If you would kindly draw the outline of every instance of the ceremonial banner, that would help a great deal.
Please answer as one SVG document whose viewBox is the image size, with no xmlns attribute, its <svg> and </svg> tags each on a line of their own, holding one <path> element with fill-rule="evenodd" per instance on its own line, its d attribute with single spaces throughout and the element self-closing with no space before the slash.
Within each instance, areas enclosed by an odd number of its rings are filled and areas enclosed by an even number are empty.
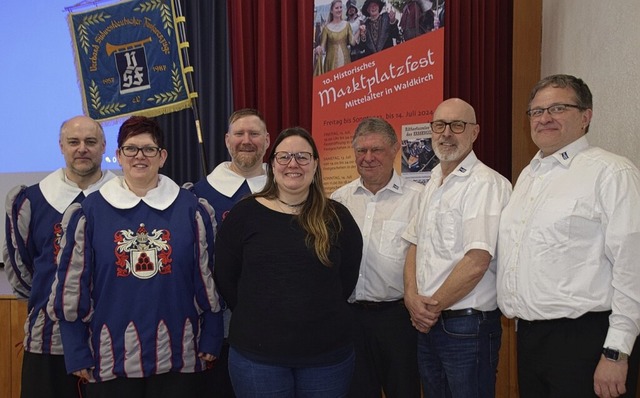
<svg viewBox="0 0 640 398">
<path fill-rule="evenodd" d="M 316 0 L 312 132 L 320 151 L 320 159 L 326 191 L 330 193 L 358 177 L 352 145 L 352 137 L 359 122 L 366 117 L 384 117 L 394 128 L 403 147 L 395 163 L 396 170 L 407 178 L 425 184 L 438 161 L 432 149 L 430 124 L 435 108 L 443 100 L 444 72 L 444 1 L 386 0 Z"/>
<path fill-rule="evenodd" d="M 186 74 L 193 70 L 183 65 L 181 48 L 189 44 L 179 42 L 178 23 L 184 23 L 183 17 L 176 18 L 172 0 L 134 0 L 76 13 L 69 13 L 68 20 L 72 36 L 85 114 L 99 121 L 119 118 L 132 114 L 152 116 L 188 108 L 195 93 L 189 93 Z"/>
</svg>

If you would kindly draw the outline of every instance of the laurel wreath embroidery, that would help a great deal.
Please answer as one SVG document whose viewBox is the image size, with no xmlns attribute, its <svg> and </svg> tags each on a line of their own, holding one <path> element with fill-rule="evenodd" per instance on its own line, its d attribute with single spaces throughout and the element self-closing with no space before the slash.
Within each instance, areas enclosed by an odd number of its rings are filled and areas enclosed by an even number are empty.
<svg viewBox="0 0 640 398">
<path fill-rule="evenodd" d="M 172 65 L 172 74 L 173 90 L 168 92 L 155 94 L 153 97 L 146 99 L 150 102 L 152 101 L 157 104 L 161 104 L 169 102 L 176 101 L 183 90 L 182 80 L 181 77 L 180 70 L 177 68 L 175 62 Z"/>
<path fill-rule="evenodd" d="M 171 10 L 168 4 L 166 4 L 161 0 L 151 0 L 146 2 L 140 3 L 139 6 L 134 8 L 134 11 L 141 12 L 141 13 L 154 11 L 155 10 L 160 9 L 160 13 L 163 24 L 163 28 L 165 29 L 168 36 L 171 36 L 173 28 L 173 22 Z"/>
<path fill-rule="evenodd" d="M 99 89 L 97 84 L 92 79 L 89 87 L 91 100 L 91 104 L 92 108 L 100 113 L 100 115 L 109 115 L 117 113 L 123 108 L 127 105 L 120 103 L 111 103 L 105 106 L 101 105 L 101 99 Z"/>
<path fill-rule="evenodd" d="M 78 26 L 77 31 L 81 47 L 84 51 L 87 55 L 89 51 L 89 40 L 87 28 L 88 26 L 93 25 L 104 22 L 111 17 L 109 14 L 105 14 L 104 12 L 100 12 L 100 13 L 89 15 L 82 18 L 82 22 Z"/>
</svg>

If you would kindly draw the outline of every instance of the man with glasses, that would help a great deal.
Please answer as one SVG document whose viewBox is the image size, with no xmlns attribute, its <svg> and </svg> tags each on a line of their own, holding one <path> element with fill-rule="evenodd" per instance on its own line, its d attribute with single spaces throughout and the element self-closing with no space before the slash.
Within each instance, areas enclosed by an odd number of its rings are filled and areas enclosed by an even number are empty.
<svg viewBox="0 0 640 398">
<path fill-rule="evenodd" d="M 364 118 L 357 127 L 352 141 L 356 164 L 360 177 L 334 192 L 331 198 L 345 205 L 350 211 L 362 232 L 364 244 L 357 285 L 349 300 L 356 322 L 355 346 L 356 364 L 349 396 L 359 398 L 380 397 L 382 389 L 387 398 L 420 398 L 420 384 L 417 365 L 416 346 L 417 333 L 410 323 L 409 316 L 403 302 L 403 266 L 408 244 L 400 237 L 412 216 L 417 212 L 422 185 L 405 179 L 393 170 L 394 161 L 400 148 L 396 132 L 386 120 L 378 118 Z"/>
<path fill-rule="evenodd" d="M 436 108 L 431 124 L 433 148 L 441 163 L 433 169 L 431 178 L 421 196 L 419 210 L 402 236 L 410 243 L 405 263 L 404 278 L 405 283 L 404 298 L 414 326 L 418 331 L 418 360 L 425 396 L 462 398 L 467 397 L 494 397 L 497 365 L 501 336 L 500 312 L 497 308 L 495 282 L 497 232 L 502 210 L 509 200 L 511 185 L 508 180 L 478 160 L 472 148 L 480 130 L 473 107 L 461 99 L 453 98 L 445 101 Z"/>
<path fill-rule="evenodd" d="M 263 158 L 269 146 L 270 138 L 263 117 L 257 110 L 248 108 L 235 111 L 228 119 L 228 131 L 225 136 L 225 143 L 230 155 L 231 160 L 219 164 L 208 176 L 191 187 L 191 183 L 185 184 L 185 188 L 191 188 L 196 195 L 207 200 L 215 210 L 216 221 L 219 228 L 230 209 L 241 199 L 255 192 L 261 191 L 267 181 L 266 168 Z M 210 380 L 212 386 L 219 396 L 230 397 L 234 396 L 227 369 L 228 353 L 229 347 L 226 341 L 231 314 L 230 309 L 224 311 L 225 339 L 220 356 L 214 366 Z"/>
<path fill-rule="evenodd" d="M 531 91 L 528 111 L 532 140 L 540 149 L 518 179 L 511 199 L 503 213 L 500 225 L 497 286 L 499 306 L 507 317 L 517 317 L 518 376 L 521 397 L 601 397 L 636 396 L 639 355 L 634 347 L 640 328 L 640 197 L 640 172 L 629 160 L 590 145 L 586 137 L 592 117 L 592 93 L 581 79 L 568 75 L 553 75 L 540 80 Z"/>
<path fill-rule="evenodd" d="M 63 231 L 61 225 L 63 213 L 70 204 L 81 201 L 116 175 L 101 170 L 102 157 L 105 153 L 106 143 L 103 130 L 99 123 L 85 116 L 77 116 L 64 122 L 60 127 L 59 145 L 65 161 L 65 167 L 54 171 L 37 184 L 29 187 L 19 186 L 8 193 L 5 204 L 7 233 L 2 253 L 7 276 L 17 298 L 28 300 L 28 314 L 25 324 L 24 352 L 21 381 L 21 396 L 25 398 L 34 397 L 79 397 L 79 378 L 67 375 L 58 323 L 51 320 L 46 311 L 56 270 L 56 260 Z"/>
</svg>

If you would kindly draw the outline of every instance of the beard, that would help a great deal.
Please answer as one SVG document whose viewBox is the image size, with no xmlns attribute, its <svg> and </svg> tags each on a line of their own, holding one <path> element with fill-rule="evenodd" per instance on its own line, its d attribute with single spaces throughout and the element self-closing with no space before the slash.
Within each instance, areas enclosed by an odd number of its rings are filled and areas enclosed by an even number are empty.
<svg viewBox="0 0 640 398">
<path fill-rule="evenodd" d="M 257 147 L 253 146 L 243 146 L 245 147 L 240 147 L 232 151 L 231 154 L 232 158 L 237 165 L 244 169 L 250 169 L 256 166 L 262 159 L 263 155 L 260 154 Z"/>
<path fill-rule="evenodd" d="M 441 162 L 450 162 L 460 160 L 468 152 L 467 150 L 468 148 L 459 144 L 455 145 L 455 150 L 451 151 L 442 151 L 440 146 L 441 142 L 436 142 L 433 146 L 434 151 L 436 155 Z"/>
<path fill-rule="evenodd" d="M 81 177 L 85 177 L 96 173 L 101 171 L 101 164 L 91 160 L 92 161 L 76 163 L 75 161 L 68 165 L 67 169 L 74 174 Z"/>
</svg>

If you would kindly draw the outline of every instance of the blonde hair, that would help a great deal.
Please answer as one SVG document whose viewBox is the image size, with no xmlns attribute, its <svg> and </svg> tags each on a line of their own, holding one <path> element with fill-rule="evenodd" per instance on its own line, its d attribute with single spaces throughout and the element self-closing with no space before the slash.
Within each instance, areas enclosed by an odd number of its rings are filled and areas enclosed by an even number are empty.
<svg viewBox="0 0 640 398">
<path fill-rule="evenodd" d="M 333 8 L 336 3 L 343 3 L 343 1 L 341 0 L 333 0 L 331 3 L 328 17 L 327 22 L 329 23 L 333 21 Z"/>
</svg>

